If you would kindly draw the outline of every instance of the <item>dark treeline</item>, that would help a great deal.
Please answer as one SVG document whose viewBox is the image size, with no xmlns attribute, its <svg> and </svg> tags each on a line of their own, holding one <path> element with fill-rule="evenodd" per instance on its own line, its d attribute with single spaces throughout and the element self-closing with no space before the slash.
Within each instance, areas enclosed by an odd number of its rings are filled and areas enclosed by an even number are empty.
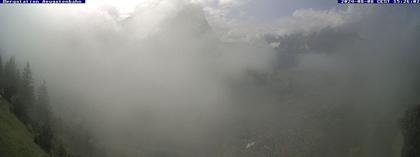
<svg viewBox="0 0 420 157">
<path fill-rule="evenodd" d="M 40 146 L 43 150 L 53 156 L 66 157 L 71 156 L 61 142 L 56 138 L 53 130 L 55 118 L 52 116 L 49 98 L 47 89 L 46 82 L 42 81 L 38 88 L 36 87 L 34 81 L 30 64 L 28 61 L 21 72 L 14 57 L 10 57 L 3 65 L 3 61 L 0 55 L 0 95 L 11 104 L 10 108 L 17 118 L 25 124 L 30 132 L 34 135 L 34 142 Z"/>
</svg>

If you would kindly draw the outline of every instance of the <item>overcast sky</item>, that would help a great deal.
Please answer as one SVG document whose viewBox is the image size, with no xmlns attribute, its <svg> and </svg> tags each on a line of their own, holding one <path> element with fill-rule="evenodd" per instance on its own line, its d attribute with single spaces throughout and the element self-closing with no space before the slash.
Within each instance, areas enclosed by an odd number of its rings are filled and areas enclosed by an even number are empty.
<svg viewBox="0 0 420 157">
<path fill-rule="evenodd" d="M 330 9 L 337 5 L 336 1 L 326 0 L 313 1 L 311 0 L 261 0 L 257 1 L 247 0 L 189 0 L 194 3 L 199 3 L 205 7 L 209 7 L 217 9 L 224 9 L 230 12 L 229 16 L 235 18 L 246 18 L 253 17 L 257 18 L 261 20 L 270 20 L 278 18 L 284 16 L 291 15 L 295 10 L 300 9 L 308 9 L 310 8 L 319 10 L 322 9 Z M 164 0 L 124 0 L 120 1 L 104 0 L 90 0 L 86 3 L 97 5 L 107 5 L 115 7 L 122 13 L 129 13 L 133 11 L 137 5 L 143 5 L 149 3 L 155 3 L 164 2 Z"/>
</svg>

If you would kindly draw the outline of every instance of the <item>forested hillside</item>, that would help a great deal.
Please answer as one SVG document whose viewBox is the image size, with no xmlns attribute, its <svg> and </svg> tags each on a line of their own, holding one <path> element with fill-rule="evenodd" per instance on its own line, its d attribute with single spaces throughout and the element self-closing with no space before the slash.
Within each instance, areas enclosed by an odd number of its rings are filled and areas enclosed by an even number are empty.
<svg viewBox="0 0 420 157">
<path fill-rule="evenodd" d="M 52 115 L 48 93 L 45 80 L 36 87 L 32 76 L 32 72 L 29 61 L 25 65 L 21 73 L 14 57 L 11 57 L 4 65 L 0 56 L 0 114 L 0 157 L 27 157 L 50 156 L 67 157 L 72 156 L 66 147 L 61 137 L 64 134 L 53 130 L 60 130 L 60 121 Z"/>
<path fill-rule="evenodd" d="M 43 150 L 34 142 L 34 138 L 32 133 L 28 131 L 25 125 L 19 120 L 16 117 L 10 110 L 10 104 L 3 99 L 0 99 L 0 156 L 3 157 L 46 157 L 49 155 Z"/>
</svg>

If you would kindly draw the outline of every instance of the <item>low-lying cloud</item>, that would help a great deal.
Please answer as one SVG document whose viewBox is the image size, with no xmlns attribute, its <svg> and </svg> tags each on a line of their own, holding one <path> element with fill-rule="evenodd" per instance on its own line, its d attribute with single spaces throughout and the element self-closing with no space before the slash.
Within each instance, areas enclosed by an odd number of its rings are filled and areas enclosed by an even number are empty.
<svg viewBox="0 0 420 157">
<path fill-rule="evenodd" d="M 80 6 L 70 9 L 63 6 L 39 8 L 35 7 L 2 6 L 0 18 L 4 23 L 0 33 L 0 46 L 6 55 L 14 55 L 23 60 L 30 60 L 38 78 L 45 78 L 51 89 L 55 112 L 59 116 L 70 121 L 82 121 L 95 136 L 95 140 L 112 156 L 130 155 L 160 156 L 152 153 L 163 152 L 168 156 L 242 156 L 240 149 L 253 142 L 273 155 L 339 156 L 353 149 L 362 156 L 377 156 L 388 151 L 394 153 L 391 148 L 393 138 L 398 137 L 397 120 L 403 106 L 419 102 L 415 96 L 418 79 L 418 47 L 416 43 L 419 33 L 418 8 L 398 6 L 393 8 L 389 6 L 353 6 L 325 11 L 307 10 L 297 10 L 292 16 L 280 18 L 277 22 L 267 23 L 267 27 L 256 24 L 245 26 L 238 24 L 220 26 L 215 11 L 208 8 L 202 8 L 202 3 L 161 1 L 150 7 L 139 6 L 128 18 L 119 18 L 110 8 L 91 11 Z M 383 128 L 388 131 L 379 135 Z M 228 5 L 231 1 L 219 2 Z"/>
</svg>

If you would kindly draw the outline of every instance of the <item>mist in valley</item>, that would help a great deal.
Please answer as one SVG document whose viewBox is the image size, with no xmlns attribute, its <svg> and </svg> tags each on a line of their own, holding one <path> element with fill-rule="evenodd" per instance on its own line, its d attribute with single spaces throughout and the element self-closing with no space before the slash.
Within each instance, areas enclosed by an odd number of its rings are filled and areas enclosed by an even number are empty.
<svg viewBox="0 0 420 157">
<path fill-rule="evenodd" d="M 246 1 L 207 1 L 161 0 L 141 3 L 124 18 L 115 7 L 104 6 L 94 9 L 82 5 L 14 6 L 0 5 L 0 47 L 3 56 L 16 56 L 19 62 L 30 61 L 37 78 L 47 80 L 51 101 L 52 113 L 70 129 L 86 132 L 89 136 L 62 136 L 69 148 L 77 151 L 78 156 L 208 157 L 225 157 L 332 156 L 363 156 L 400 157 L 403 142 L 399 121 L 405 110 L 419 103 L 420 59 L 418 40 L 420 36 L 419 8 L 414 5 L 370 5 L 366 6 L 338 5 L 325 9 L 306 7 L 276 19 L 262 20 L 235 18 L 236 10 L 247 9 Z M 85 138 L 91 148 L 80 148 L 72 143 L 71 138 Z M 244 11 L 244 16 L 254 13 Z"/>
</svg>

